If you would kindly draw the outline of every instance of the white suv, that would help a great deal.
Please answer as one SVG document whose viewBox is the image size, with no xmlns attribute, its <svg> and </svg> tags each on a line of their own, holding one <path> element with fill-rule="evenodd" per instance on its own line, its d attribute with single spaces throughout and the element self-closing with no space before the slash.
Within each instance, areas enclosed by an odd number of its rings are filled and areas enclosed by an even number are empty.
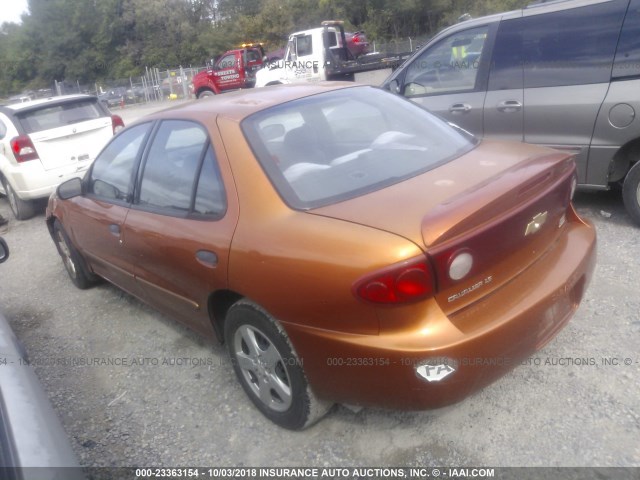
<svg viewBox="0 0 640 480">
<path fill-rule="evenodd" d="M 34 200 L 48 197 L 61 182 L 73 177 L 82 176 L 105 144 L 124 124 L 120 117 L 112 114 L 94 95 L 67 95 L 35 100 L 7 106 L 0 106 L 0 193 L 4 192 L 8 198 L 11 209 L 16 218 L 22 220 L 29 218 L 34 214 Z"/>
</svg>

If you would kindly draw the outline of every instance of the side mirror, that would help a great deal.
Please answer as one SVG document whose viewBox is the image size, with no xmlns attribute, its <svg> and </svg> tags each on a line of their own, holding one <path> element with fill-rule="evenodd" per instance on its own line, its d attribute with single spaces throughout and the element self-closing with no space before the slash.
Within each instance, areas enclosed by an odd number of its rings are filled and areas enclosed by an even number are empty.
<svg viewBox="0 0 640 480">
<path fill-rule="evenodd" d="M 399 81 L 397 79 L 393 79 L 388 85 L 388 87 L 391 92 L 395 94 L 401 94 L 401 89 Z"/>
<path fill-rule="evenodd" d="M 76 177 L 68 180 L 59 185 L 57 189 L 57 194 L 60 199 L 66 200 L 82 195 L 82 180 Z"/>
<path fill-rule="evenodd" d="M 6 261 L 9 257 L 9 249 L 7 244 L 5 240 L 1 237 L 0 238 L 0 263 L 2 263 Z"/>
</svg>

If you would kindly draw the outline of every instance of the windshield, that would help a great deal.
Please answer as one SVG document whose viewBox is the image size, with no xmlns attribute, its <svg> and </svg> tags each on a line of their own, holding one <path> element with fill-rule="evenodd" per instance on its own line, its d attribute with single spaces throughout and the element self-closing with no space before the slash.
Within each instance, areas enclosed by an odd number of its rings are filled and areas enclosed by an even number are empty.
<svg viewBox="0 0 640 480">
<path fill-rule="evenodd" d="M 297 100 L 256 113 L 243 121 L 242 126 L 248 140 L 259 161 L 277 190 L 289 206 L 296 209 L 317 208 L 375 191 L 432 169 L 472 149 L 476 141 L 464 132 L 449 125 L 425 110 L 402 98 L 373 87 L 356 87 L 321 94 Z"/>
</svg>

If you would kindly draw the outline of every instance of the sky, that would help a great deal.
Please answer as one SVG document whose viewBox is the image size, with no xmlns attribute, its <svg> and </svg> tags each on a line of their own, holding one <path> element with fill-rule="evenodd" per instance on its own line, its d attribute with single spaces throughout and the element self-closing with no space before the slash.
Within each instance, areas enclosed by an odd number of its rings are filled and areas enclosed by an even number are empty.
<svg viewBox="0 0 640 480">
<path fill-rule="evenodd" d="M 20 17 L 23 12 L 27 11 L 27 0 L 0 0 L 0 24 L 4 22 L 12 22 L 17 23 L 20 21 Z"/>
</svg>

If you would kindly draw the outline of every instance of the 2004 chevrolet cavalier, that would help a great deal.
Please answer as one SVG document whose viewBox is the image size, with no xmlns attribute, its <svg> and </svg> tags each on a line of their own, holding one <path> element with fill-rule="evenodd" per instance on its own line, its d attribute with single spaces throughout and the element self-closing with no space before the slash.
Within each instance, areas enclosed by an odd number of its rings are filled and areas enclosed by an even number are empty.
<svg viewBox="0 0 640 480">
<path fill-rule="evenodd" d="M 578 216 L 570 203 L 576 184 L 574 160 L 567 154 L 539 147 L 477 140 L 404 99 L 371 87 L 335 83 L 320 85 L 298 85 L 230 94 L 154 114 L 125 129 L 106 146 L 84 178 L 63 183 L 48 204 L 47 223 L 72 281 L 83 289 L 104 278 L 206 336 L 226 342 L 239 381 L 253 403 L 271 420 L 287 428 L 300 429 L 318 419 L 333 402 L 410 409 L 438 407 L 457 401 L 493 381 L 549 341 L 572 316 L 591 277 L 595 261 L 595 230 Z"/>
</svg>

